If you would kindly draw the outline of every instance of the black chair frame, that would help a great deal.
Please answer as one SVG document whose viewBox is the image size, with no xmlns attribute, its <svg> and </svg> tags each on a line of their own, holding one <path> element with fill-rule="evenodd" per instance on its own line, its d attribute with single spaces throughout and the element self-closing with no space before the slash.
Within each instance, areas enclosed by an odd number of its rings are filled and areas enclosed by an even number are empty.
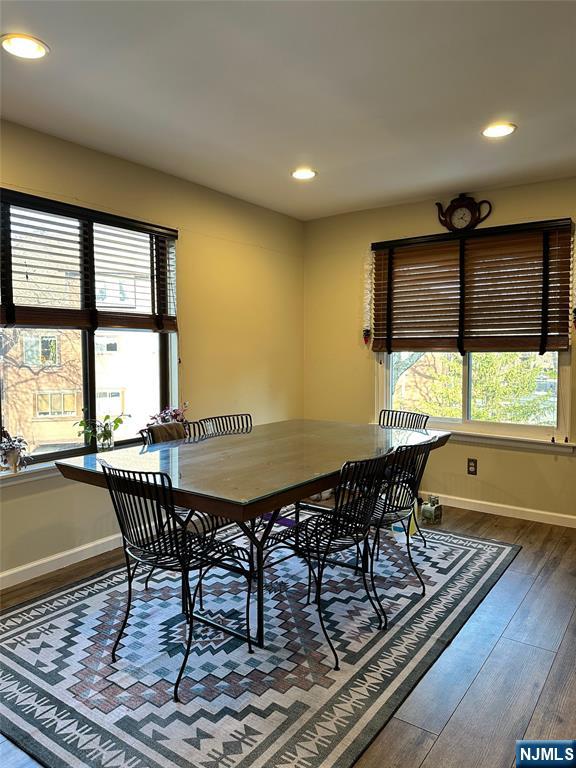
<svg viewBox="0 0 576 768">
<path fill-rule="evenodd" d="M 121 532 L 128 580 L 128 590 L 125 614 L 111 652 L 113 662 L 116 662 L 116 652 L 128 622 L 133 596 L 132 585 L 140 564 L 156 569 L 181 573 L 182 605 L 188 628 L 184 655 L 174 687 L 174 700 L 179 702 L 178 691 L 191 650 L 194 618 L 235 635 L 247 642 L 249 654 L 253 652 L 250 629 L 250 604 L 252 577 L 252 565 L 239 549 L 219 540 L 216 535 L 218 529 L 216 525 L 209 528 L 194 510 L 187 510 L 185 515 L 176 512 L 170 476 L 164 473 L 140 472 L 115 468 L 99 458 L 101 464 Z M 207 572 L 214 567 L 227 567 L 230 560 L 246 578 L 248 584 L 245 610 L 246 636 L 206 620 L 194 615 L 196 599 Z M 198 579 L 193 593 L 191 592 L 189 578 L 192 571 L 198 571 Z M 146 589 L 150 574 L 146 580 Z"/>
</svg>

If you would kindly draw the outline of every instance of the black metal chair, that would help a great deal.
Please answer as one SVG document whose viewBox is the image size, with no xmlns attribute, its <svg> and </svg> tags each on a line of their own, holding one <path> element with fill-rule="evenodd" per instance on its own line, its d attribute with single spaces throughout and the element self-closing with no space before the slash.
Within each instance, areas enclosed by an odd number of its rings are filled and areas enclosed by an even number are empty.
<svg viewBox="0 0 576 768">
<path fill-rule="evenodd" d="M 138 431 L 144 445 L 150 445 L 173 440 L 186 439 L 196 442 L 203 434 L 198 422 L 192 421 L 193 422 L 186 421 L 182 422 L 170 422 L 158 424 L 152 424 Z"/>
<path fill-rule="evenodd" d="M 201 586 L 202 579 L 210 568 L 221 565 L 225 568 L 232 562 L 236 570 L 245 575 L 247 580 L 246 615 L 246 637 L 249 653 L 253 652 L 250 633 L 250 602 L 252 578 L 252 567 L 245 550 L 217 538 L 218 524 L 207 525 L 205 518 L 192 510 L 188 510 L 186 516 L 176 513 L 170 477 L 164 473 L 140 472 L 118 469 L 100 459 L 121 532 L 128 578 L 128 591 L 125 615 L 112 649 L 112 660 L 116 662 L 116 651 L 127 625 L 132 601 L 132 584 L 140 564 L 161 570 L 181 573 L 183 611 L 189 625 L 184 656 L 174 687 L 174 700 L 178 702 L 178 690 L 191 649 L 193 633 L 193 619 L 196 598 Z M 188 578 L 192 571 L 198 571 L 198 580 L 192 595 Z"/>
<path fill-rule="evenodd" d="M 216 416 L 200 419 L 198 423 L 200 427 L 202 437 L 211 437 L 247 433 L 252 430 L 252 416 L 247 413 L 242 414 L 233 414 Z"/>
<path fill-rule="evenodd" d="M 429 456 L 436 438 L 420 444 L 399 447 L 388 455 L 383 484 L 377 501 L 372 521 L 374 534 L 370 556 L 370 568 L 374 569 L 374 560 L 378 558 L 381 531 L 399 521 L 406 537 L 407 554 L 412 568 L 422 587 L 422 595 L 425 595 L 425 584 L 413 560 L 410 542 L 410 530 L 412 519 L 417 524 L 415 510 L 420 484 Z M 376 589 L 375 591 L 380 607 L 381 605 Z"/>
<path fill-rule="evenodd" d="M 402 429 L 411 429 L 415 430 L 422 429 L 426 429 L 429 415 L 413 412 L 388 409 L 384 409 L 380 411 L 379 420 L 380 427 L 388 427 Z"/>
<path fill-rule="evenodd" d="M 321 594 L 325 569 L 332 555 L 352 549 L 357 553 L 363 548 L 367 551 L 371 524 L 382 485 L 387 461 L 385 455 L 374 459 L 348 462 L 342 467 L 338 484 L 335 490 L 335 503 L 333 508 L 325 509 L 324 513 L 316 514 L 270 537 L 269 549 L 276 546 L 289 548 L 305 560 L 309 568 L 308 598 L 310 602 L 312 577 L 315 583 L 315 594 L 321 628 L 334 657 L 335 670 L 339 670 L 339 659 L 334 646 L 327 632 L 322 612 Z M 378 627 L 382 627 L 382 613 L 387 624 L 385 611 L 372 596 L 368 585 L 366 569 L 362 568 L 362 573 L 364 588 L 378 619 Z M 307 505 L 301 502 L 298 506 L 301 511 L 306 509 Z"/>
</svg>

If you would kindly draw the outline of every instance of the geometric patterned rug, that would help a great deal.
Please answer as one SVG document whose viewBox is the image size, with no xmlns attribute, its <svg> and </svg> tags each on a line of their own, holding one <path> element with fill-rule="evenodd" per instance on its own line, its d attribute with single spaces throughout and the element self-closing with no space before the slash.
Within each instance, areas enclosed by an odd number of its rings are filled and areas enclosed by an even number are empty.
<svg viewBox="0 0 576 768">
<path fill-rule="evenodd" d="M 118 768 L 350 768 L 448 644 L 515 557 L 520 547 L 436 530 L 427 532 L 428 548 L 415 536 L 413 552 L 427 586 L 425 598 L 394 535 L 383 536 L 377 581 L 390 620 L 387 632 L 379 631 L 359 577 L 351 570 L 332 566 L 323 594 L 327 627 L 340 657 L 341 671 L 332 670 L 333 658 L 320 631 L 315 605 L 306 606 L 306 570 L 295 557 L 266 570 L 266 647 L 249 656 L 244 642 L 197 622 L 192 650 L 180 689 L 181 704 L 172 701 L 173 685 L 182 657 L 185 625 L 180 610 L 178 576 L 158 573 L 145 591 L 142 576 L 137 582 L 132 614 L 114 665 L 109 654 L 124 611 L 126 588 L 124 569 L 117 569 L 10 610 L 1 617 L 0 731 L 19 747 L 48 768 L 102 767 Z M 235 574 L 214 570 L 204 583 L 204 611 L 212 618 L 224 617 L 227 625 L 243 629 L 245 582 Z"/>
</svg>

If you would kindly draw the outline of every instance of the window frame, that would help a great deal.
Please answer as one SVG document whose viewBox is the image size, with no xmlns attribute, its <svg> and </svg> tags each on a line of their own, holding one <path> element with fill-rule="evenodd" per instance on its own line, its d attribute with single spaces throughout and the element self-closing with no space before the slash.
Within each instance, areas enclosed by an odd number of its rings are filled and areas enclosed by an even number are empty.
<svg viewBox="0 0 576 768">
<path fill-rule="evenodd" d="M 571 351 L 557 351 L 558 357 L 557 426 L 525 425 L 502 422 L 482 421 L 469 418 L 471 390 L 470 382 L 471 372 L 469 356 L 475 353 L 466 353 L 463 357 L 462 380 L 462 419 L 430 417 L 427 424 L 430 428 L 480 436 L 525 439 L 549 442 L 563 443 L 569 439 L 569 431 L 571 411 L 570 405 L 571 363 Z M 377 422 L 380 411 L 384 408 L 393 408 L 391 392 L 391 356 L 384 352 L 376 353 L 376 411 L 375 418 Z"/>
<path fill-rule="evenodd" d="M 169 228 L 36 196 L 2 188 L 1 215 L 0 229 L 2 256 L 0 267 L 0 280 L 2 303 L 0 307 L 0 327 L 40 330 L 48 337 L 51 331 L 76 330 L 80 332 L 82 344 L 82 372 L 83 418 L 96 419 L 95 333 L 97 329 L 112 332 L 119 330 L 141 330 L 159 333 L 159 411 L 169 400 L 169 395 L 177 389 L 177 364 L 171 360 L 171 350 L 178 347 L 170 339 L 177 334 L 176 316 L 169 314 L 171 307 L 171 276 L 175 280 L 174 263 L 168 266 L 166 256 L 178 238 L 178 231 Z M 53 307 L 28 307 L 15 305 L 13 298 L 10 213 L 11 206 L 78 219 L 82 231 L 80 249 L 81 287 L 82 304 L 80 309 Z M 95 290 L 95 259 L 93 230 L 95 223 L 144 233 L 150 236 L 150 254 L 152 313 L 148 315 L 115 311 L 109 312 L 98 306 Z M 30 457 L 32 463 L 43 463 L 96 451 L 96 443 L 94 438 L 78 448 L 43 453 Z M 138 445 L 141 441 L 137 435 L 132 438 L 116 441 L 117 446 Z M 65 417 L 37 416 L 34 396 L 34 418 L 48 419 Z M 3 398 L 0 398 L 0 427 L 3 423 Z"/>
</svg>

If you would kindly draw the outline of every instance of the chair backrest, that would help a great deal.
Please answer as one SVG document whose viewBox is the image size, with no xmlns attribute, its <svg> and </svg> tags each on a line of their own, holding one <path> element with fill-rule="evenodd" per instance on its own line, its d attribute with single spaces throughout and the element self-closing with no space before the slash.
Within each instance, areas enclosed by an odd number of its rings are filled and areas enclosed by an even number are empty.
<svg viewBox="0 0 576 768">
<path fill-rule="evenodd" d="M 416 445 L 402 446 L 395 449 L 388 454 L 381 493 L 381 498 L 384 503 L 378 506 L 382 514 L 399 513 L 412 510 L 417 499 L 421 482 L 430 453 L 437 439 L 433 439 Z"/>
<path fill-rule="evenodd" d="M 99 458 L 125 545 L 131 550 L 138 550 L 156 557 L 175 557 L 183 561 L 185 550 L 186 527 L 183 520 L 175 513 L 171 478 L 166 473 L 142 472 L 116 468 Z"/>
<path fill-rule="evenodd" d="M 384 479 L 384 475 L 387 464 L 387 453 L 379 457 L 363 460 L 346 462 L 341 470 L 338 484 L 335 490 L 335 503 L 330 518 L 332 523 L 331 530 L 331 538 L 334 539 L 357 535 L 368 530 Z"/>
<path fill-rule="evenodd" d="M 252 418 L 250 414 L 245 413 L 243 414 L 232 414 L 209 417 L 199 420 L 199 424 L 202 431 L 202 437 L 213 437 L 234 434 L 249 433 L 252 429 Z"/>
<path fill-rule="evenodd" d="M 150 445 L 174 440 L 185 439 L 189 439 L 196 442 L 203 435 L 199 422 L 193 422 L 186 421 L 182 422 L 170 422 L 152 425 L 138 431 L 144 445 Z"/>
<path fill-rule="evenodd" d="M 429 416 L 427 415 L 409 411 L 403 411 L 388 409 L 384 409 L 380 411 L 379 420 L 379 425 L 383 427 L 401 428 L 408 429 L 425 429 Z"/>
</svg>

